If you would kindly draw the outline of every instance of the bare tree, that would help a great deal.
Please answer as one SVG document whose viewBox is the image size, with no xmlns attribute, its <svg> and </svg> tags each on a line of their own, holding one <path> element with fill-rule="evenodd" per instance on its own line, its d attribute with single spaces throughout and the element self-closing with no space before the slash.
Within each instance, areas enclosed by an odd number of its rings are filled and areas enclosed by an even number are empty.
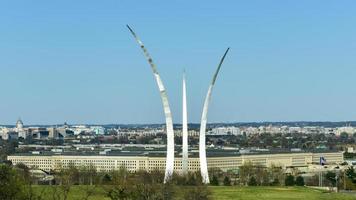
<svg viewBox="0 0 356 200">
<path fill-rule="evenodd" d="M 248 182 L 250 178 L 254 173 L 253 172 L 253 166 L 252 162 L 245 162 L 244 164 L 239 167 L 239 180 L 241 185 L 247 185 Z"/>
<path fill-rule="evenodd" d="M 80 173 L 81 181 L 82 188 L 85 194 L 82 199 L 83 200 L 87 200 L 96 193 L 97 187 L 98 187 L 99 177 L 97 173 L 97 171 L 94 165 L 90 164 L 89 166 L 85 166 L 81 167 L 79 173 Z"/>
</svg>

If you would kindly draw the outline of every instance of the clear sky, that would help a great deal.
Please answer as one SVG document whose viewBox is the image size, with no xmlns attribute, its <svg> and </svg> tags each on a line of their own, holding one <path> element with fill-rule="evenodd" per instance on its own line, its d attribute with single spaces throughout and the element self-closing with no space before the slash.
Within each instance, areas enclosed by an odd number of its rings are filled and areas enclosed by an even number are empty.
<svg viewBox="0 0 356 200">
<path fill-rule="evenodd" d="M 14 124 L 19 116 L 27 124 L 84 123 L 163 123 L 164 117 L 160 97 L 150 68 L 138 46 L 126 28 L 125 24 L 130 24 L 141 38 L 151 53 L 166 86 L 175 122 L 181 122 L 181 83 L 183 68 L 187 74 L 188 113 L 190 122 L 199 122 L 204 98 L 212 75 L 225 49 L 231 47 L 214 88 L 209 115 L 209 122 L 284 121 L 304 120 L 325 121 L 356 120 L 356 1 L 293 0 L 267 1 L 260 0 L 236 1 L 138 1 L 108 0 L 104 1 L 72 0 L 50 1 L 7 0 L 0 3 L 0 124 Z"/>
</svg>

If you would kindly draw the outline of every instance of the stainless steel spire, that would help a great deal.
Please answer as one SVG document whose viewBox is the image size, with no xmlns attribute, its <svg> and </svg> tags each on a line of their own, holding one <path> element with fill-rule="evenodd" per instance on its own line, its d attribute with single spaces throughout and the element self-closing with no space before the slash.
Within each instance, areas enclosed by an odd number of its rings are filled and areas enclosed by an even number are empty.
<svg viewBox="0 0 356 200">
<path fill-rule="evenodd" d="M 182 103 L 183 101 L 182 110 L 182 170 L 183 174 L 187 174 L 188 172 L 188 131 L 187 114 L 187 110 L 186 91 L 186 85 L 185 72 L 183 75 L 183 98 Z"/>
<path fill-rule="evenodd" d="M 199 146 L 200 167 L 202 179 L 203 184 L 207 184 L 210 182 L 209 179 L 208 171 L 207 167 L 206 150 L 206 130 L 207 118 L 208 108 L 211 97 L 212 90 L 221 67 L 224 60 L 229 50 L 229 48 L 228 47 L 221 59 L 217 69 L 209 86 L 207 94 L 205 99 L 202 113 L 200 129 Z"/>
<path fill-rule="evenodd" d="M 131 28 L 127 25 L 127 27 L 140 46 L 143 51 L 144 55 L 148 61 L 150 65 L 157 83 L 159 89 L 162 102 L 165 115 L 166 126 L 167 136 L 167 145 L 166 166 L 165 175 L 164 179 L 164 183 L 166 183 L 171 177 L 173 173 L 174 167 L 174 134 L 172 118 L 171 110 L 169 105 L 168 98 L 166 91 L 160 76 L 154 63 L 152 59 L 147 50 L 142 42 Z"/>
</svg>

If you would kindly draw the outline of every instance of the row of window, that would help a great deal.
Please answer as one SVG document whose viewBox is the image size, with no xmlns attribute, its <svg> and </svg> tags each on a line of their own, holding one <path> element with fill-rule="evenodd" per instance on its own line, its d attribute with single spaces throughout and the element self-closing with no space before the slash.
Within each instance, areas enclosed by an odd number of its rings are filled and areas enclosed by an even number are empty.
<svg viewBox="0 0 356 200">
<path fill-rule="evenodd" d="M 8 158 L 15 164 L 19 163 L 23 163 L 29 166 L 36 166 L 40 168 L 54 168 L 57 166 L 67 166 L 72 163 L 78 166 L 92 164 L 98 168 L 108 169 L 112 169 L 116 167 L 124 166 L 131 169 L 145 169 L 164 168 L 166 163 L 164 159 L 155 160 L 151 158 L 146 159 L 134 160 L 117 160 L 113 159 L 109 160 L 101 159 L 85 159 L 81 158 L 65 159 L 56 158 L 48 157 L 49 158 L 43 157 L 30 156 L 28 157 L 19 157 L 13 156 Z M 250 158 L 247 157 L 243 158 L 216 158 L 208 159 L 208 166 L 210 167 L 229 168 L 241 165 L 245 161 L 250 161 L 255 164 L 263 165 L 267 165 L 269 163 L 285 163 L 285 165 L 304 165 L 308 159 L 312 159 L 313 162 L 319 162 L 320 157 L 324 155 L 320 154 L 313 154 L 311 158 L 308 154 L 308 156 L 295 156 L 297 157 L 290 156 L 270 156 L 266 157 L 258 156 L 259 157 L 254 156 Z M 324 156 L 328 162 L 341 162 L 343 159 L 342 153 L 338 153 L 336 154 L 325 154 Z M 199 168 L 200 166 L 199 160 L 189 160 L 188 163 L 189 169 L 194 170 Z M 175 159 L 174 167 L 181 170 L 181 161 Z"/>
</svg>

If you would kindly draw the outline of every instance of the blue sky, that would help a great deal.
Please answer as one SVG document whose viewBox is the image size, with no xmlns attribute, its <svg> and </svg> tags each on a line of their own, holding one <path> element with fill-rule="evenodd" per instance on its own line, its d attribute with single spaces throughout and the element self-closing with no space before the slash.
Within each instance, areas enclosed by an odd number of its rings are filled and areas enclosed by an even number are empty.
<svg viewBox="0 0 356 200">
<path fill-rule="evenodd" d="M 125 25 L 130 24 L 141 38 L 151 53 L 166 86 L 175 122 L 181 122 L 181 86 L 182 70 L 186 70 L 187 78 L 189 122 L 199 122 L 203 102 L 208 85 L 221 56 L 227 47 L 231 48 L 220 73 L 213 93 L 209 115 L 209 122 L 284 121 L 304 120 L 325 121 L 356 120 L 356 1 L 288 1 L 284 0 L 266 1 L 259 0 L 239 1 L 68 1 L 15 1 L 0 1 L 0 124 L 14 124 L 19 116 L 26 124 L 85 123 L 163 123 L 164 117 L 158 90 L 149 66 Z"/>
</svg>

